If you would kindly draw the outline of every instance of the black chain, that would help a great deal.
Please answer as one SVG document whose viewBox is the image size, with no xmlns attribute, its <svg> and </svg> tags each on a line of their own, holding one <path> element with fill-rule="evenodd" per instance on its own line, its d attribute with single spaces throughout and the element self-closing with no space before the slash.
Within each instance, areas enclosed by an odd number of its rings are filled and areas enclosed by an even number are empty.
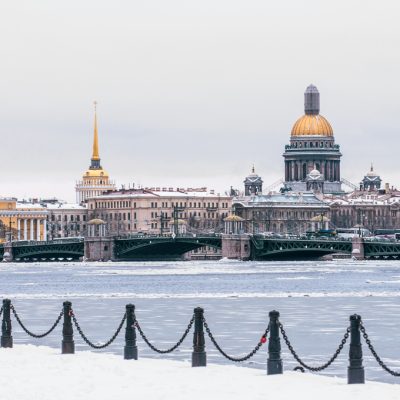
<svg viewBox="0 0 400 400">
<path fill-rule="evenodd" d="M 262 346 L 263 344 L 263 337 L 265 340 L 269 332 L 269 325 L 261 337 L 260 341 L 257 344 L 251 352 L 242 357 L 233 357 L 229 355 L 221 348 L 212 334 L 210 329 L 205 319 L 203 319 L 203 323 L 206 331 L 210 339 L 218 351 L 226 358 L 231 361 L 236 362 L 242 362 L 247 360 L 254 356 Z"/>
<path fill-rule="evenodd" d="M 63 315 L 63 310 L 62 310 L 54 323 L 48 331 L 42 334 L 36 334 L 28 330 L 22 322 L 13 305 L 11 305 L 11 309 L 17 321 L 23 330 L 30 336 L 38 339 L 43 338 L 50 334 L 56 327 L 59 323 Z"/>
<path fill-rule="evenodd" d="M 90 341 L 83 332 L 73 312 L 71 312 L 71 316 L 76 327 L 80 335 L 85 342 L 91 347 L 95 349 L 101 349 L 105 348 L 111 344 L 116 339 L 120 332 L 126 320 L 126 312 L 124 315 L 116 331 L 113 335 L 106 343 L 99 345 L 97 345 Z"/>
<path fill-rule="evenodd" d="M 151 343 L 143 332 L 137 320 L 135 320 L 134 325 L 138 330 L 140 335 L 147 345 L 154 351 L 160 354 L 165 354 L 170 353 L 177 349 L 183 342 L 190 331 L 194 322 L 194 316 L 193 316 L 190 321 L 183 335 L 182 336 L 175 345 L 168 349 L 164 350 L 159 349 L 157 348 Z"/>
<path fill-rule="evenodd" d="M 386 371 L 393 376 L 398 377 L 400 377 L 400 372 L 395 371 L 389 368 L 382 360 L 378 355 L 373 346 L 366 331 L 365 327 L 361 324 L 360 327 L 360 331 L 361 331 L 369 349 L 380 366 Z"/>
<path fill-rule="evenodd" d="M 305 368 L 311 371 L 317 372 L 325 369 L 331 365 L 335 360 L 341 352 L 349 337 L 350 331 L 350 327 L 347 328 L 343 338 L 337 349 L 331 358 L 324 364 L 320 366 L 315 367 L 307 365 L 303 362 L 295 351 L 288 338 L 282 324 L 279 323 L 280 330 L 282 334 L 284 340 L 291 353 L 298 363 Z"/>
</svg>

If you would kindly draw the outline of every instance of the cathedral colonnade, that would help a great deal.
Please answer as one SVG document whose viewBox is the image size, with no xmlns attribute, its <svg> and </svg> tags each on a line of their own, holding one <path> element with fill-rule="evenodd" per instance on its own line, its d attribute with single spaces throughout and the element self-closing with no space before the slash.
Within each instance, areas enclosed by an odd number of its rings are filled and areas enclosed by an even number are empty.
<svg viewBox="0 0 400 400">
<path fill-rule="evenodd" d="M 302 161 L 294 160 L 285 161 L 285 181 L 305 181 L 309 173 L 314 169 L 316 169 L 321 172 L 325 179 L 326 180 L 332 182 L 337 182 L 341 180 L 340 173 L 340 161 L 336 160 L 311 160 L 313 161 L 306 160 Z"/>
</svg>

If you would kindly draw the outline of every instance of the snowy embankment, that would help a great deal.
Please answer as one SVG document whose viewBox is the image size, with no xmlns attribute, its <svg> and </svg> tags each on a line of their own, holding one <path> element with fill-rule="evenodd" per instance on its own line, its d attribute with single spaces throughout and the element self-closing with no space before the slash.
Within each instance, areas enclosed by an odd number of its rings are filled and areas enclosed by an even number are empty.
<svg viewBox="0 0 400 400">
<path fill-rule="evenodd" d="M 362 399 L 367 400 L 400 400 L 400 386 L 373 382 L 368 382 L 364 385 L 347 385 L 345 380 L 287 371 L 284 375 L 266 376 L 265 371 L 235 366 L 210 365 L 206 367 L 193 368 L 186 362 L 148 359 L 132 360 L 128 361 L 114 355 L 89 352 L 79 352 L 74 355 L 61 355 L 59 351 L 51 348 L 28 345 L 18 345 L 11 349 L 0 349 L 0 357 L 2 369 L 0 376 L 0 400 L 7 400 L 112 400 L 138 399 L 149 400 L 157 399 L 186 400 L 240 399 L 309 400 L 317 399 L 332 400 Z"/>
</svg>

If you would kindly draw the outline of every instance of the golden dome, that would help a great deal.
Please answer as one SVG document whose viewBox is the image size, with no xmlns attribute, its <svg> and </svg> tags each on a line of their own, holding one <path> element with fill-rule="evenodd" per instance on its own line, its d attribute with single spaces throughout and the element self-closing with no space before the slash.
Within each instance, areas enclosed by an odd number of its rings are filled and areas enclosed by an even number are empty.
<svg viewBox="0 0 400 400">
<path fill-rule="evenodd" d="M 101 219 L 97 218 L 95 218 L 91 220 L 87 223 L 90 225 L 103 225 L 107 223 Z"/>
<path fill-rule="evenodd" d="M 241 222 L 245 220 L 239 216 L 235 215 L 231 215 L 227 217 L 223 220 L 226 222 Z"/>
<path fill-rule="evenodd" d="M 185 225 L 186 223 L 186 221 L 181 219 L 177 219 L 177 224 L 180 225 Z M 174 225 L 175 224 L 175 220 L 173 219 L 169 221 L 169 223 L 170 225 Z"/>
<path fill-rule="evenodd" d="M 333 136 L 333 130 L 328 120 L 319 114 L 315 115 L 306 114 L 297 120 L 293 127 L 291 132 L 291 136 Z"/>
</svg>

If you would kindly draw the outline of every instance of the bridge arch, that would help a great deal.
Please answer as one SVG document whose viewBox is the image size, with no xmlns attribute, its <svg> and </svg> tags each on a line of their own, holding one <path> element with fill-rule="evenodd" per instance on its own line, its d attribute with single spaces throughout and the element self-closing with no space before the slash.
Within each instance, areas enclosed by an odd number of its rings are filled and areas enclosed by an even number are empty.
<svg viewBox="0 0 400 400">
<path fill-rule="evenodd" d="M 122 239 L 116 240 L 116 245 L 115 254 L 117 259 L 124 260 L 169 260 L 181 259 L 184 254 L 190 251 L 207 246 L 220 249 L 221 247 L 221 239 L 218 237 L 180 237 L 176 238 L 166 237 L 159 237 L 155 238 L 148 238 Z"/>
</svg>

